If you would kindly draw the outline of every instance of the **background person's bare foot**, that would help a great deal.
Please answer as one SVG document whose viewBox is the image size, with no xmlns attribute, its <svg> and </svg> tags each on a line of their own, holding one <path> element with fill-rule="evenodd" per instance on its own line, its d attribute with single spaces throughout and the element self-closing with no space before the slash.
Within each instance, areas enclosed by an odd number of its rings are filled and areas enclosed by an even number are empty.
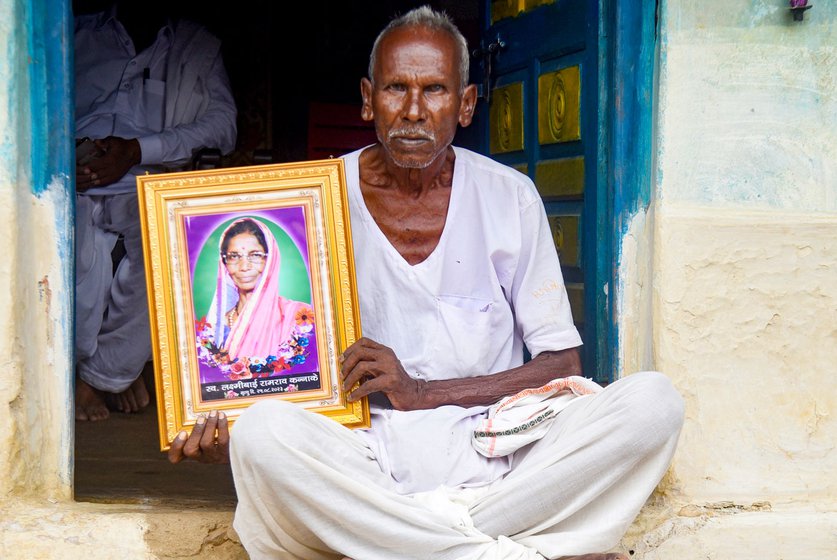
<svg viewBox="0 0 837 560">
<path fill-rule="evenodd" d="M 99 391 L 77 377 L 76 381 L 75 398 L 75 416 L 76 420 L 85 421 L 98 421 L 107 419 L 109 415 L 108 409 L 100 391 Z"/>
<path fill-rule="evenodd" d="M 126 390 L 120 393 L 110 395 L 109 400 L 112 408 L 124 413 L 129 413 L 138 412 L 148 406 L 150 398 L 141 374 Z"/>
</svg>

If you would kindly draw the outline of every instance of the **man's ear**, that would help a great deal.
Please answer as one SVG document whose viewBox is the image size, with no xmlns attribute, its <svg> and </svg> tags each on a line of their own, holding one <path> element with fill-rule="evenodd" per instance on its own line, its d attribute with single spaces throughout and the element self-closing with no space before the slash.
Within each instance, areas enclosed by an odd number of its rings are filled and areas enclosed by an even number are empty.
<svg viewBox="0 0 837 560">
<path fill-rule="evenodd" d="M 459 126 L 466 127 L 471 124 L 473 117 L 477 100 L 477 89 L 475 85 L 471 84 L 466 87 L 463 92 L 462 97 L 459 114 Z"/>
<path fill-rule="evenodd" d="M 371 81 L 367 78 L 362 78 L 360 84 L 361 94 L 363 102 L 361 112 L 361 118 L 365 121 L 372 121 L 374 117 L 371 100 L 373 87 Z"/>
</svg>

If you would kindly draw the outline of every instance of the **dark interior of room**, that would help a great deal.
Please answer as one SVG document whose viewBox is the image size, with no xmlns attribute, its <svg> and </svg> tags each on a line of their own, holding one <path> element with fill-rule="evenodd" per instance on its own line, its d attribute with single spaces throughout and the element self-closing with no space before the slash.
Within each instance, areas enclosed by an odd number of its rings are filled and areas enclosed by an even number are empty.
<svg viewBox="0 0 837 560">
<path fill-rule="evenodd" d="M 270 0 L 212 1 L 182 0 L 158 3 L 173 18 L 181 17 L 202 23 L 221 40 L 225 63 L 238 108 L 238 142 L 236 151 L 224 159 L 224 166 L 249 165 L 267 160 L 276 163 L 309 159 L 308 132 L 310 121 L 318 121 L 318 104 L 342 104 L 350 116 L 359 120 L 360 78 L 366 75 L 369 53 L 375 37 L 392 17 L 424 4 L 448 13 L 460 28 L 472 48 L 479 44 L 481 2 L 477 0 L 456 1 L 376 0 L 293 2 L 275 2 Z M 110 5 L 111 0 L 74 0 L 74 14 L 99 11 Z M 127 0 L 141 1 L 150 8 L 156 1 Z"/>
<path fill-rule="evenodd" d="M 476 0 L 423 2 L 406 0 L 375 1 L 371 0 L 302 2 L 298 3 L 251 0 L 228 2 L 177 0 L 162 4 L 172 17 L 184 17 L 203 24 L 222 40 L 224 59 L 238 108 L 238 139 L 236 151 L 221 160 L 224 167 L 310 159 L 308 126 L 319 118 L 330 119 L 327 107 L 335 105 L 358 121 L 360 102 L 359 79 L 366 74 L 368 55 L 376 35 L 393 16 L 425 3 L 447 12 L 459 26 L 472 48 L 479 44 L 481 3 Z M 236 500 L 228 465 L 170 464 L 159 450 L 156 410 L 153 405 L 137 415 L 113 412 L 105 422 L 76 422 L 75 485 L 76 499 L 83 501 L 126 502 L 178 505 L 230 505 Z M 99 11 L 110 5 L 110 0 L 74 0 L 73 8 L 75 15 Z M 365 144 L 369 130 L 359 146 L 335 146 L 337 153 L 317 152 L 334 156 Z M 153 372 L 150 363 L 143 375 L 153 395 Z M 130 0 L 152 7 L 153 0 Z"/>
</svg>

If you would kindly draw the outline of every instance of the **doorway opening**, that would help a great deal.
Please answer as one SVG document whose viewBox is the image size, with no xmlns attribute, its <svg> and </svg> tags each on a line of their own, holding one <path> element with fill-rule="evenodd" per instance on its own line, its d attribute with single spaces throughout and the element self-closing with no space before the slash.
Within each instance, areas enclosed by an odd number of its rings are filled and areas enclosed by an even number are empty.
<svg viewBox="0 0 837 560">
<path fill-rule="evenodd" d="M 335 157 L 374 142 L 374 131 L 359 119 L 360 105 L 359 80 L 366 75 L 369 54 L 374 38 L 393 16 L 425 4 L 449 13 L 474 49 L 479 46 L 483 0 L 412 1 L 408 0 L 296 3 L 278 3 L 267 0 L 245 0 L 237 3 L 184 0 L 172 4 L 172 15 L 201 23 L 222 40 L 223 55 L 238 110 L 238 139 L 235 151 L 211 164 L 229 167 Z M 149 362 L 142 373 L 153 402 L 144 411 L 130 415 L 114 412 L 104 422 L 75 422 L 74 492 L 77 501 L 233 507 L 236 498 L 228 465 L 205 465 L 187 462 L 172 466 L 159 450 L 153 367 Z M 108 9 L 111 0 L 73 0 L 73 13 L 77 15 Z M 340 134 L 334 133 L 333 123 L 340 125 Z"/>
</svg>

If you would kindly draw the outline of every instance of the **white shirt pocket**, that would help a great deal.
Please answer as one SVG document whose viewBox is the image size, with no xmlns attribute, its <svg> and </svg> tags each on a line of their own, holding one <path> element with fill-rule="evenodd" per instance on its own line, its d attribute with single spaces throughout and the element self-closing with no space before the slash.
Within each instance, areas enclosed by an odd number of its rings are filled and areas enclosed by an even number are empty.
<svg viewBox="0 0 837 560">
<path fill-rule="evenodd" d="M 437 326 L 434 339 L 432 358 L 435 363 L 433 368 L 440 378 L 469 377 L 487 374 L 496 354 L 496 350 L 491 348 L 492 339 L 491 334 L 496 313 L 493 313 L 494 303 L 489 299 L 455 295 L 440 295 L 436 297 L 437 313 Z"/>
</svg>

